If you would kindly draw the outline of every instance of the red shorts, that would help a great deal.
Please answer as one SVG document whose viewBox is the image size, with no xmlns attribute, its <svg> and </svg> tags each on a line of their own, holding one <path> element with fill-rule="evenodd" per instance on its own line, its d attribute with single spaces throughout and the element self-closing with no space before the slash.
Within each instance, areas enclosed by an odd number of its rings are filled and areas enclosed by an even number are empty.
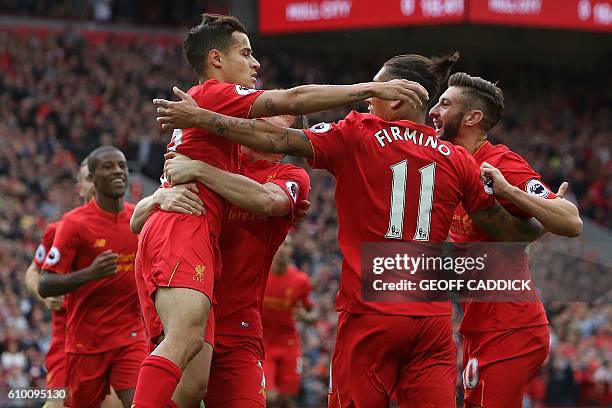
<svg viewBox="0 0 612 408">
<path fill-rule="evenodd" d="M 142 266 L 142 259 L 137 254 L 135 265 L 135 279 L 147 336 L 148 350 L 149 355 L 154 350 L 159 342 L 159 337 L 164 334 L 163 325 L 155 307 L 153 298 L 154 294 L 150 294 L 144 280 Z M 211 308 L 209 312 L 204 340 L 214 347 L 215 317 L 213 304 Z"/>
<path fill-rule="evenodd" d="M 265 380 L 262 366 L 263 348 L 261 341 L 255 338 L 239 336 L 217 336 L 215 340 L 216 344 L 213 355 L 208 390 L 205 400 L 206 408 L 258 408 L 266 406 L 265 391 Z"/>
<path fill-rule="evenodd" d="M 266 389 L 276 391 L 282 395 L 296 396 L 299 392 L 300 388 L 302 369 L 302 359 L 301 350 L 297 342 L 293 345 L 265 345 L 265 353 L 264 369 L 266 380 Z"/>
<path fill-rule="evenodd" d="M 549 332 L 548 325 L 501 331 L 464 334 L 463 363 L 464 368 L 463 373 L 464 399 L 467 404 L 488 408 L 503 407 L 521 407 L 523 398 L 527 385 L 531 379 L 539 370 L 547 356 L 549 347 Z"/>
<path fill-rule="evenodd" d="M 207 215 L 197 216 L 157 211 L 149 217 L 139 237 L 137 257 L 140 264 L 145 286 L 152 299 L 157 287 L 191 288 L 205 294 L 213 304 L 213 289 L 215 278 L 220 274 L 221 260 L 217 238 L 210 230 Z"/>
<path fill-rule="evenodd" d="M 136 388 L 140 367 L 146 356 L 146 345 L 144 341 L 138 341 L 126 346 L 113 349 L 100 353 L 86 354 L 66 353 L 67 359 L 67 378 L 69 393 L 70 406 L 77 407 L 98 407 L 110 390 L 111 385 L 117 392 Z"/>
<path fill-rule="evenodd" d="M 47 388 L 62 388 L 66 387 L 66 354 L 64 350 L 64 345 L 65 339 L 63 336 L 59 338 L 54 335 L 51 339 L 50 346 L 45 358 L 45 363 L 47 371 L 46 382 Z"/>
<path fill-rule="evenodd" d="M 346 312 L 339 312 L 337 338 L 332 360 L 328 407 L 344 407 L 377 408 L 387 406 L 394 392 L 400 408 L 407 407 L 455 407 L 456 361 L 456 351 L 453 339 L 450 316 L 419 317 L 363 314 L 353 314 Z"/>
</svg>

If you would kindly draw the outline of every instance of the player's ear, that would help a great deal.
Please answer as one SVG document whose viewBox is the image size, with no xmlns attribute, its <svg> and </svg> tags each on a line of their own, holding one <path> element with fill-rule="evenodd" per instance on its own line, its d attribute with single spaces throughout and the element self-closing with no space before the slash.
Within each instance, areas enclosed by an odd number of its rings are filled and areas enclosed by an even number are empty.
<svg viewBox="0 0 612 408">
<path fill-rule="evenodd" d="M 221 53 L 218 49 L 213 49 L 209 51 L 208 58 L 208 64 L 209 64 L 216 68 L 221 68 L 222 64 L 221 63 Z"/>
<path fill-rule="evenodd" d="M 471 110 L 466 113 L 464 117 L 464 121 L 465 125 L 471 127 L 477 125 L 482 121 L 483 117 L 483 112 L 480 110 Z"/>
<path fill-rule="evenodd" d="M 402 106 L 403 102 L 402 100 L 393 100 L 395 101 L 391 101 L 390 105 L 393 110 L 398 110 Z"/>
</svg>

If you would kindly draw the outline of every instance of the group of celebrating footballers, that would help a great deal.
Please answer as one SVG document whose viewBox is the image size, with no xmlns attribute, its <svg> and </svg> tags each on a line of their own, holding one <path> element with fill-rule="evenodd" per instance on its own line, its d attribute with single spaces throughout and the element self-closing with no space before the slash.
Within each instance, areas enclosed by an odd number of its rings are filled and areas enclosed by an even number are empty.
<svg viewBox="0 0 612 408">
<path fill-rule="evenodd" d="M 266 407 L 266 379 L 276 379 L 284 361 L 300 359 L 299 343 L 290 323 L 262 324 L 262 309 L 270 316 L 297 306 L 310 309 L 308 276 L 290 267 L 289 229 L 307 214 L 310 179 L 302 168 L 282 163 L 284 155 L 305 157 L 314 168 L 327 169 L 335 178 L 339 229 L 338 239 L 343 258 L 337 306 L 339 313 L 336 343 L 330 367 L 329 407 L 385 408 L 394 397 L 400 407 L 455 407 L 456 353 L 452 337 L 451 302 L 365 302 L 361 296 L 361 244 L 365 242 L 532 242 L 547 232 L 572 237 L 580 234 L 583 226 L 576 207 L 564 198 L 567 182 L 554 194 L 525 160 L 502 145 L 491 145 L 486 136 L 504 114 L 503 92 L 489 81 L 463 73 L 450 74 L 459 54 L 433 58 L 410 54 L 390 58 L 370 82 L 351 85 L 306 85 L 284 90 L 256 90 L 257 63 L 244 27 L 234 16 L 204 14 L 202 22 L 190 31 L 184 43 L 185 54 L 200 82 L 186 93 L 174 87 L 180 101 L 154 100 L 162 128 L 173 129 L 160 189 L 134 206 L 124 201 L 129 176 L 124 154 L 113 146 L 102 146 L 89 153 L 80 186 L 85 203 L 48 227 L 28 273 L 28 286 L 43 298 L 52 298 L 54 340 L 46 361 L 49 387 L 66 387 L 70 392 L 64 406 L 185 407 L 231 408 Z M 525 386 L 543 363 L 548 351 L 548 323 L 541 302 L 465 302 L 460 330 L 464 337 L 464 401 L 470 407 L 520 407 Z M 367 100 L 370 113 L 351 112 L 339 123 L 321 123 L 308 129 L 303 115 Z M 290 406 L 300 380 L 286 375 L 276 381 L 283 392 L 269 394 L 279 406 Z M 514 262 L 528 274 L 527 252 Z M 435 129 L 424 124 L 428 113 L 433 119 Z M 448 86 L 431 109 L 429 102 Z M 115 400 L 103 401 L 113 388 Z"/>
</svg>

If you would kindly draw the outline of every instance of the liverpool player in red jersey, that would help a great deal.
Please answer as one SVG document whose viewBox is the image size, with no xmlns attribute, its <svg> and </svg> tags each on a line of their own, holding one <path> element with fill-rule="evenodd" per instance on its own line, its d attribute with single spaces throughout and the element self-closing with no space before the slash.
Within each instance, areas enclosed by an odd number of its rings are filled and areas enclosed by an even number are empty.
<svg viewBox="0 0 612 408">
<path fill-rule="evenodd" d="M 298 311 L 310 311 L 313 305 L 310 299 L 311 285 L 307 275 L 291 264 L 292 246 L 289 236 L 278 250 L 273 260 L 264 298 L 262 315 L 264 334 L 264 344 L 266 355 L 264 366 L 268 402 L 271 407 L 293 407 L 300 387 L 302 364 L 300 341 L 295 325 L 294 316 Z"/>
<path fill-rule="evenodd" d="M 70 406 L 99 406 L 112 385 L 126 408 L 131 405 L 139 367 L 145 356 L 144 332 L 133 274 L 137 237 L 128 229 L 133 206 L 123 201 L 127 185 L 128 170 L 124 155 L 116 147 L 104 146 L 93 151 L 88 158 L 89 176 L 95 187 L 95 197 L 88 203 L 65 214 L 55 236 L 53 244 L 47 256 L 39 283 L 39 292 L 43 297 L 67 294 L 67 313 L 65 349 L 67 356 L 67 385 L 70 390 Z"/>
<path fill-rule="evenodd" d="M 146 222 L 140 238 L 138 255 L 148 292 L 163 323 L 165 338 L 143 363 L 135 396 L 135 407 L 164 407 L 169 401 L 186 365 L 203 347 L 210 356 L 213 345 L 201 342 L 206 332 L 206 322 L 210 321 L 209 334 L 213 329 L 213 316 L 209 317 L 213 296 L 213 284 L 221 269 L 218 243 L 225 204 L 221 198 L 207 187 L 198 182 L 198 194 L 206 209 L 206 213 L 198 216 L 157 211 Z M 184 44 L 187 59 L 201 82 L 188 91 L 200 106 L 243 118 L 309 113 L 360 101 L 372 96 L 390 99 L 399 98 L 419 103 L 413 89 L 419 89 L 418 85 L 404 81 L 395 81 L 388 83 L 369 83 L 345 86 L 311 85 L 284 90 L 260 91 L 254 89 L 259 64 L 253 56 L 246 30 L 235 17 L 205 14 L 202 23 L 191 30 Z M 204 130 L 195 128 L 175 128 L 168 149 L 205 162 L 226 171 L 237 172 L 238 145 Z M 191 238 L 195 235 L 204 238 L 195 241 Z"/>
<path fill-rule="evenodd" d="M 159 122 L 172 126 L 198 126 L 241 144 L 263 151 L 290 154 L 309 158 L 315 167 L 328 169 L 337 179 L 336 196 L 339 224 L 339 244 L 344 256 L 337 307 L 340 311 L 337 340 L 332 363 L 332 389 L 329 406 L 385 407 L 394 391 L 401 406 L 454 407 L 454 387 L 456 375 L 456 362 L 450 317 L 450 302 L 364 302 L 361 297 L 361 244 L 365 242 L 422 241 L 442 242 L 446 239 L 455 208 L 461 201 L 476 222 L 496 237 L 503 239 L 497 232 L 501 223 L 516 227 L 505 238 L 512 241 L 528 239 L 540 231 L 536 228 L 526 231 L 522 224 L 484 193 L 478 166 L 466 150 L 436 138 L 434 129 L 425 126 L 426 107 L 414 107 L 402 101 L 387 101 L 371 98 L 371 114 L 351 113 L 337 124 L 319 124 L 304 132 L 275 126 L 265 122 L 233 118 L 199 108 L 190 96 L 178 90 L 179 102 L 159 101 Z M 384 81 L 396 78 L 418 80 L 430 95 L 436 95 L 448 77 L 448 73 L 458 56 L 431 59 L 416 55 L 402 55 L 389 59 L 374 80 Z M 417 190 L 420 194 L 406 194 Z"/>
<path fill-rule="evenodd" d="M 462 73 L 456 73 L 449 78 L 448 87 L 430 112 L 440 138 L 462 146 L 472 154 L 482 169 L 484 175 L 493 179 L 495 195 L 506 209 L 517 217 L 524 218 L 536 217 L 548 231 L 565 236 L 576 236 L 581 233 L 582 224 L 576 207 L 570 202 L 555 195 L 523 158 L 503 145 L 493 145 L 487 139 L 487 133 L 496 125 L 503 115 L 504 103 L 502 91 L 489 81 Z M 463 303 L 464 314 L 459 331 L 464 335 L 464 369 L 463 378 L 466 405 L 476 407 L 520 407 L 527 382 L 536 374 L 546 358 L 549 343 L 548 322 L 541 302 L 486 302 L 468 301 Z M 475 225 L 463 207 L 459 206 L 455 212 L 449 238 L 457 242 L 485 242 L 496 240 Z M 528 257 L 526 253 L 521 259 L 513 259 L 513 263 L 528 273 Z"/>
<path fill-rule="evenodd" d="M 40 272 L 46 257 L 52 245 L 60 221 L 49 223 L 45 228 L 41 242 L 36 251 L 34 259 L 26 271 L 25 282 L 26 286 L 32 295 L 45 303 L 52 313 L 52 335 L 48 352 L 45 357 L 45 365 L 47 370 L 46 383 L 47 388 L 66 388 L 66 357 L 64 349 L 65 337 L 66 311 L 64 305 L 64 295 L 54 296 L 43 299 L 38 292 L 38 284 L 40 277 Z M 87 178 L 88 172 L 86 158 L 80 166 L 77 178 L 77 192 L 81 199 L 86 202 L 93 197 L 93 185 Z M 63 400 L 47 401 L 46 406 L 50 408 L 63 408 Z"/>
<path fill-rule="evenodd" d="M 301 215 L 299 204 L 304 202 L 310 189 L 308 176 L 302 168 L 280 163 L 282 155 L 264 154 L 244 149 L 244 153 L 241 157 L 240 175 L 225 172 L 206 163 L 179 156 L 167 160 L 165 168 L 166 177 L 175 185 L 196 179 L 232 203 L 223 221 L 220 243 L 223 273 L 215 286 L 216 296 L 219 300 L 215 312 L 215 345 L 208 389 L 206 393 L 207 378 L 202 375 L 211 359 L 203 351 L 190 362 L 173 398 L 181 406 L 192 406 L 205 395 L 206 407 L 265 407 L 262 364 L 263 348 L 261 310 L 267 276 L 274 254 L 294 222 Z M 178 185 L 170 189 L 160 189 L 150 198 L 146 198 L 137 205 L 133 220 L 133 228 L 137 231 L 147 215 L 154 210 L 154 205 L 165 201 L 173 193 L 174 203 L 179 210 L 199 208 L 192 193 L 184 190 L 184 196 L 178 195 L 173 191 L 182 187 Z M 155 336 L 164 331 L 153 309 L 153 315 L 145 312 L 145 321 Z M 288 116 L 263 119 L 283 126 L 298 125 L 303 121 Z"/>
<path fill-rule="evenodd" d="M 66 320 L 65 295 L 42 298 L 38 292 L 38 284 L 46 256 L 53 243 L 54 237 L 61 220 L 47 224 L 41 242 L 37 249 L 34 259 L 26 272 L 25 283 L 30 292 L 37 298 L 45 302 L 52 312 L 52 335 L 49 348 L 45 357 L 45 363 L 47 371 L 46 382 L 47 388 L 63 388 L 67 387 L 66 375 L 65 330 Z M 87 165 L 87 157 L 81 162 L 77 178 L 77 193 L 84 203 L 88 202 L 94 195 L 94 186 L 88 177 L 89 171 Z M 100 406 L 106 408 L 121 406 L 121 403 L 113 389 Z M 52 408 L 60 408 L 64 406 L 63 400 L 52 400 L 46 402 L 45 407 Z"/>
</svg>

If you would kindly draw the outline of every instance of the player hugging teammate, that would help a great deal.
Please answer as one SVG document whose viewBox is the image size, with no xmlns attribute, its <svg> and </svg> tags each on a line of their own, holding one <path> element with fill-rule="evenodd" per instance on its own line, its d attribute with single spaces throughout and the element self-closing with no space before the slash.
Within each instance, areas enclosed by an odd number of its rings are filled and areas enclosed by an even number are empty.
<svg viewBox="0 0 612 408">
<path fill-rule="evenodd" d="M 292 327 L 287 311 L 300 302 L 308 308 L 309 285 L 303 275 L 271 261 L 293 224 L 306 214 L 310 180 L 303 169 L 280 163 L 284 154 L 306 157 L 313 167 L 327 170 L 335 177 L 340 247 L 344 258 L 337 304 L 339 315 L 337 338 L 332 360 L 329 407 L 386 407 L 394 394 L 400 407 L 451 407 L 455 406 L 456 356 L 452 334 L 450 302 L 369 302 L 362 300 L 360 254 L 362 242 L 444 242 L 448 237 L 461 242 L 494 241 L 531 242 L 547 231 L 564 236 L 578 236 L 582 225 L 575 206 L 552 192 L 520 156 L 487 141 L 486 135 L 501 119 L 504 104 L 501 90 L 487 81 L 464 74 L 449 75 L 459 54 L 430 58 L 410 53 L 388 59 L 371 82 L 347 86 L 311 85 L 275 91 L 255 90 L 258 64 L 243 26 L 235 17 L 206 14 L 183 43 L 187 57 L 200 82 L 185 93 L 175 88 L 180 101 L 155 100 L 162 127 L 173 130 L 160 189 L 134 207 L 122 202 L 128 176 L 124 156 L 112 147 L 94 150 L 88 164 L 96 190 L 95 200 L 65 215 L 43 268 L 39 289 L 43 296 L 68 295 L 67 347 L 70 400 L 76 406 L 98 406 L 111 383 L 124 403 L 138 408 L 195 407 L 204 399 L 207 407 L 265 407 L 264 366 L 271 377 L 283 349 L 297 337 L 266 338 L 270 353 L 264 354 L 262 314 L 283 306 L 284 331 Z M 540 303 L 466 303 L 461 331 L 465 336 L 464 398 L 471 407 L 519 407 L 526 383 L 547 356 L 547 321 Z M 301 115 L 364 100 L 368 100 L 370 113 L 351 112 L 340 122 L 318 124 L 305 131 Z M 295 377 L 275 376 L 279 393 L 291 395 L 297 391 Z M 495 195 L 485 191 L 481 176 L 491 178 Z M 430 104 L 448 83 L 448 88 L 430 112 Z M 424 125 L 428 111 L 438 129 Z M 429 142 L 421 144 L 408 136 L 417 133 Z M 286 351 L 295 362 L 300 346 Z M 131 227 L 141 238 L 126 229 L 132 212 Z M 134 266 L 136 279 L 125 273 Z M 145 330 L 149 355 L 145 359 Z M 271 267 L 270 289 L 265 289 Z M 504 320 L 492 320 L 501 312 Z M 134 303 L 138 292 L 141 307 Z M 97 373 L 90 382 L 87 373 Z"/>
<path fill-rule="evenodd" d="M 450 303 L 400 303 L 366 302 L 361 299 L 360 246 L 362 242 L 445 241 L 453 222 L 455 208 L 460 207 L 474 224 L 493 241 L 532 242 L 546 231 L 574 237 L 582 230 L 576 206 L 551 193 L 528 166 L 511 165 L 509 171 L 498 161 L 501 171 L 487 163 L 479 164 L 471 154 L 487 143 L 485 136 L 501 117 L 503 102 L 499 89 L 488 94 L 463 76 L 452 76 L 450 85 L 459 89 L 454 111 L 448 109 L 452 102 L 447 92 L 431 114 L 435 116 L 440 110 L 453 113 L 437 119 L 439 132 L 424 125 L 429 106 L 409 99 L 385 100 L 369 97 L 370 115 L 352 112 L 339 123 L 316 125 L 305 131 L 244 119 L 233 118 L 201 108 L 189 95 L 176 90 L 182 101 L 157 101 L 160 122 L 169 128 L 201 127 L 221 137 L 257 150 L 306 157 L 314 167 L 327 169 L 336 179 L 336 199 L 339 223 L 339 242 L 344 258 L 337 308 L 340 312 L 336 345 L 332 362 L 329 406 L 384 407 L 394 393 L 401 407 L 450 407 L 455 405 L 456 356 L 451 336 Z M 528 332 L 510 333 L 518 343 L 531 340 L 533 346 L 526 354 L 527 362 L 517 353 L 512 372 L 525 377 L 519 381 L 493 387 L 491 392 L 478 385 L 476 364 L 470 362 L 466 382 L 466 399 L 473 406 L 521 406 L 513 395 L 522 395 L 525 383 L 545 354 L 541 314 L 532 316 L 536 328 Z M 420 97 L 436 96 L 445 85 L 457 55 L 431 59 L 416 55 L 400 55 L 387 61 L 373 80 L 379 82 L 400 79 L 418 81 L 426 90 Z M 416 131 L 434 139 L 438 149 L 410 141 L 402 136 Z M 382 148 L 378 137 L 384 129 L 397 129 L 391 141 Z M 498 202 L 486 192 L 480 174 L 492 179 Z M 471 135 L 464 147 L 461 138 L 452 138 L 453 130 Z M 465 343 L 490 345 L 492 336 Z M 500 386 L 507 390 L 504 402 L 497 401 Z M 537 182 L 548 195 L 539 194 L 540 189 L 525 188 Z M 495 331 L 506 329 L 483 321 Z M 482 376 L 491 368 L 481 366 Z M 493 375 L 495 382 L 507 377 Z M 421 194 L 406 194 L 408 188 Z M 536 302 L 530 308 L 542 308 Z M 516 156 L 504 155 L 517 162 Z M 515 178 L 511 171 L 522 173 Z"/>
</svg>

